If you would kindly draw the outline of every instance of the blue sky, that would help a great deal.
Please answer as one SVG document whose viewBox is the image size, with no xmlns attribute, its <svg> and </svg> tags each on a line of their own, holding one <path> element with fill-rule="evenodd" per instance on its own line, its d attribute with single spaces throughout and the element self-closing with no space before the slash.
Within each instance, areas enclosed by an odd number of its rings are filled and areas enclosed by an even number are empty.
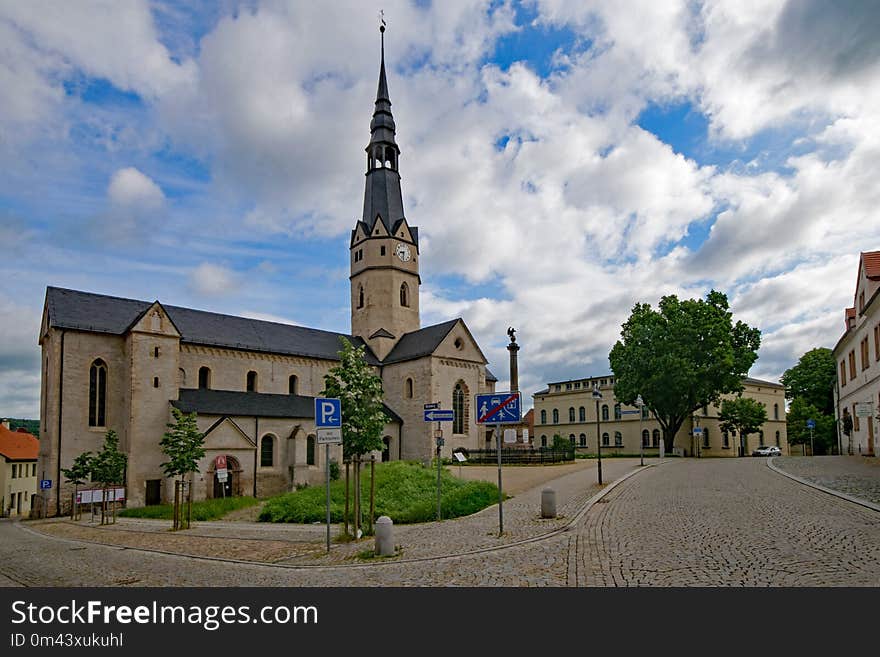
<svg viewBox="0 0 880 657">
<path fill-rule="evenodd" d="M 763 329 L 763 343 L 753 376 L 775 379 L 809 348 L 834 345 L 852 296 L 859 251 L 880 249 L 876 172 L 880 151 L 878 9 L 864 3 L 784 2 L 506 2 L 384 2 L 389 87 L 398 129 L 406 218 L 421 230 L 422 324 L 463 316 L 505 386 L 507 326 L 518 328 L 521 388 L 531 394 L 550 381 L 607 373 L 607 354 L 635 301 L 656 303 L 664 293 L 696 297 L 715 287 L 729 295 L 735 317 Z M 39 416 L 39 321 L 46 286 L 53 285 L 342 331 L 349 331 L 348 234 L 362 208 L 364 156 L 378 72 L 377 3 L 226 2 L 197 4 L 135 0 L 125 3 L 79 2 L 47 13 L 31 3 L 0 3 L 0 77 L 5 91 L 0 110 L 0 237 L 4 246 L 0 308 L 13 320 L 0 329 L 0 413 L 15 417 Z"/>
</svg>

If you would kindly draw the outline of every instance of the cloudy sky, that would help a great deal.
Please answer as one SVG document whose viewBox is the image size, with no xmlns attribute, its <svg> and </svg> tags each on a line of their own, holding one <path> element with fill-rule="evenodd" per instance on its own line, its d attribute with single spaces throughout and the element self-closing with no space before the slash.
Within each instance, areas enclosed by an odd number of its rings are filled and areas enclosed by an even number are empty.
<svg viewBox="0 0 880 657">
<path fill-rule="evenodd" d="M 880 38 L 880 6 L 877 2 L 580 0 L 409 2 L 206 2 L 202 6 L 141 0 L 60 2 L 0 0 L 0 312 L 0 415 L 39 417 L 38 327 L 46 286 L 58 286 L 348 332 L 348 236 L 362 209 L 364 160 L 378 72 L 377 10 L 385 11 L 389 87 L 397 126 L 407 219 L 421 230 L 422 325 L 462 316 L 478 339 L 503 387 L 507 385 L 506 327 L 519 329 L 521 389 L 530 395 L 549 381 L 608 373 L 607 355 L 635 301 L 654 303 L 665 293 L 698 298 L 714 287 L 728 294 L 735 316 L 763 330 L 763 343 L 752 376 L 775 379 L 812 346 L 832 346 L 843 330 L 843 309 L 852 302 L 859 251 L 880 249 Z"/>
</svg>

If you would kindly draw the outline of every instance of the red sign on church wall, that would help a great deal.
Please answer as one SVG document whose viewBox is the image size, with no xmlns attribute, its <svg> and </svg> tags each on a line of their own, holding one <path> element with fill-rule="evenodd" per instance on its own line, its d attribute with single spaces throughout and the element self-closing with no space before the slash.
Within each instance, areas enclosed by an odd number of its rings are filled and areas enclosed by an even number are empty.
<svg viewBox="0 0 880 657">
<path fill-rule="evenodd" d="M 225 470 L 227 467 L 227 460 L 225 455 L 220 455 L 215 458 L 215 470 Z"/>
</svg>

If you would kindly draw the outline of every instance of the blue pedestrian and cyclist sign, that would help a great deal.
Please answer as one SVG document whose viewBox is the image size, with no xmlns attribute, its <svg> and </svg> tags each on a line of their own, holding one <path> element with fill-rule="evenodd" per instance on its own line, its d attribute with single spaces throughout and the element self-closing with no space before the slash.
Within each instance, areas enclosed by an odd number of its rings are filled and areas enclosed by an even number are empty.
<svg viewBox="0 0 880 657">
<path fill-rule="evenodd" d="M 501 393 L 481 394 L 476 395 L 477 424 L 515 424 L 521 422 L 520 392 L 499 392 Z"/>
</svg>

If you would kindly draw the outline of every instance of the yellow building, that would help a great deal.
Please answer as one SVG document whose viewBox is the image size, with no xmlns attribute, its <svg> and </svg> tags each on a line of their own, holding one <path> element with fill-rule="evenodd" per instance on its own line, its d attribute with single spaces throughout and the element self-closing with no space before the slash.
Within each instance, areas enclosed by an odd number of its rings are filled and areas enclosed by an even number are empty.
<svg viewBox="0 0 880 657">
<path fill-rule="evenodd" d="M 8 422 L 4 420 L 0 426 L 0 487 L 0 516 L 27 516 L 30 512 L 32 499 L 37 493 L 38 480 L 37 473 L 37 462 L 39 451 L 39 442 L 34 436 L 23 431 L 10 431 Z"/>
<path fill-rule="evenodd" d="M 569 439 L 580 453 L 595 454 L 600 439 L 605 454 L 638 454 L 643 447 L 645 454 L 657 454 L 662 434 L 659 422 L 643 407 L 641 415 L 638 409 L 618 403 L 614 396 L 612 375 L 549 383 L 547 388 L 534 394 L 534 446 L 550 446 L 556 433 Z M 675 450 L 684 455 L 737 457 L 741 440 L 734 434 L 721 431 L 719 421 L 719 406 L 713 405 L 698 412 L 683 424 L 675 438 L 673 446 L 666 446 L 666 453 Z M 780 384 L 746 377 L 743 395 L 754 399 L 766 406 L 768 419 L 759 433 L 746 436 L 744 453 L 748 455 L 760 445 L 777 445 L 785 455 L 789 451 L 786 433 L 784 387 Z M 602 397 L 597 403 L 592 394 L 594 384 L 598 384 Z M 700 430 L 695 437 L 694 430 L 697 426 Z"/>
</svg>

